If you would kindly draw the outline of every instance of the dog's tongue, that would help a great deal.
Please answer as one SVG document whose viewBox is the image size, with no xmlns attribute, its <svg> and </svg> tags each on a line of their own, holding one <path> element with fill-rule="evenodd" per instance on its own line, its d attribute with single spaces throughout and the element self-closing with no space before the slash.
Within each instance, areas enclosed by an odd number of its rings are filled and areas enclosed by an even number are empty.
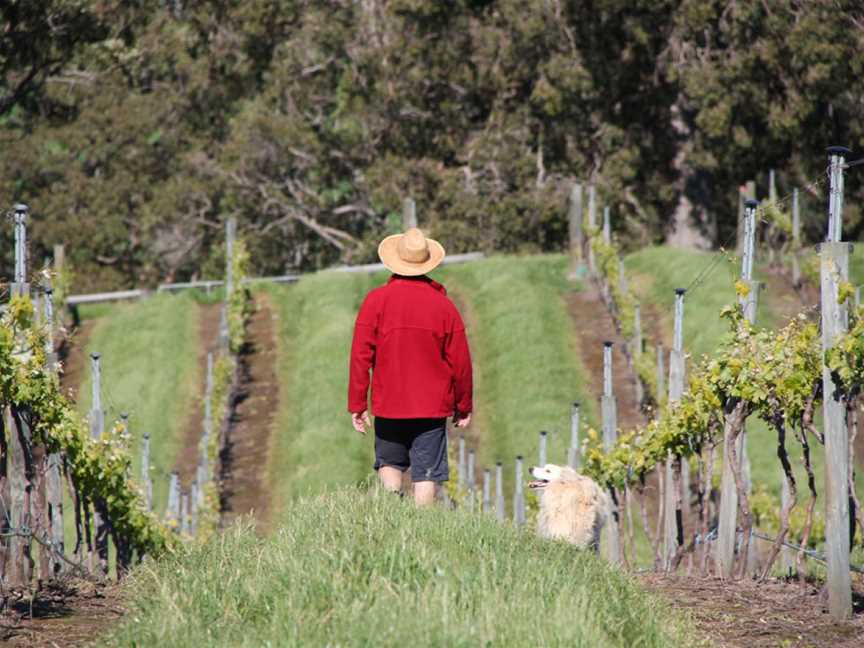
<svg viewBox="0 0 864 648">
<path fill-rule="evenodd" d="M 533 489 L 545 487 L 548 482 L 544 480 L 532 480 L 528 482 L 528 487 Z"/>
</svg>

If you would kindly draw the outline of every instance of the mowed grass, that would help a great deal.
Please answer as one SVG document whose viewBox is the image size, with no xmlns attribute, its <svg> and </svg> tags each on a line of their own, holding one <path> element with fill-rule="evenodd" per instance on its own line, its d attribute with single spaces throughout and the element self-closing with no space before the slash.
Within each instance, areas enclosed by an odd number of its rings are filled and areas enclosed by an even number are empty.
<svg viewBox="0 0 864 648">
<path fill-rule="evenodd" d="M 371 473 L 373 434 L 362 437 L 353 430 L 347 410 L 348 363 L 354 322 L 360 305 L 367 292 L 382 279 L 363 274 L 324 272 L 304 277 L 297 285 L 268 287 L 278 322 L 278 372 L 280 405 L 275 417 L 268 476 L 276 500 L 274 510 L 278 510 L 280 503 L 299 495 L 320 493 L 327 488 L 356 483 Z"/>
<path fill-rule="evenodd" d="M 154 511 L 163 512 L 167 499 L 168 475 L 172 469 L 181 441 L 180 436 L 190 411 L 199 406 L 197 395 L 201 378 L 197 361 L 199 345 L 198 306 L 192 295 L 165 295 L 159 294 L 135 303 L 117 304 L 82 310 L 82 318 L 94 320 L 94 327 L 87 345 L 87 371 L 79 388 L 78 409 L 83 414 L 88 414 L 91 406 L 91 383 L 89 353 L 101 353 L 102 379 L 102 402 L 106 415 L 106 427 L 112 425 L 124 413 L 128 413 L 132 436 L 133 476 L 139 476 L 141 440 L 144 433 L 150 434 L 152 476 L 154 483 Z"/>
<path fill-rule="evenodd" d="M 258 537 L 249 526 L 236 525 L 206 545 L 187 547 L 163 560 L 144 564 L 135 570 L 126 585 L 133 597 L 126 621 L 101 642 L 106 646 L 559 646 L 610 647 L 691 645 L 693 634 L 687 622 L 670 611 L 670 605 L 644 592 L 627 577 L 589 553 L 580 553 L 567 544 L 542 541 L 482 516 L 436 509 L 420 510 L 392 495 L 348 487 L 330 494 L 294 500 L 285 509 L 286 524 L 268 537 Z"/>
<path fill-rule="evenodd" d="M 582 404 L 584 422 L 596 421 L 596 406 L 589 397 L 578 349 L 578 336 L 567 310 L 565 295 L 573 286 L 566 281 L 567 262 L 563 255 L 503 256 L 469 264 L 448 266 L 436 271 L 435 276 L 467 306 L 467 326 L 474 359 L 476 423 L 481 429 L 478 459 L 488 466 L 499 460 L 506 462 L 509 482 L 515 457 L 524 454 L 529 465 L 536 464 L 540 431 L 548 431 L 548 461 L 565 465 L 570 437 L 570 406 L 575 400 Z"/>
</svg>

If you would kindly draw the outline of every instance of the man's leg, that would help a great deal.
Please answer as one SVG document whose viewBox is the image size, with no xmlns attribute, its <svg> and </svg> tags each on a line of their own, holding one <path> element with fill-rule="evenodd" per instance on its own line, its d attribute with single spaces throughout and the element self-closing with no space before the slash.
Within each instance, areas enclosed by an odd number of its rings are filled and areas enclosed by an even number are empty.
<svg viewBox="0 0 864 648">
<path fill-rule="evenodd" d="M 431 481 L 416 481 L 413 483 L 414 499 L 416 506 L 426 506 L 434 504 L 435 499 L 437 482 Z"/>
<path fill-rule="evenodd" d="M 384 489 L 393 492 L 398 492 L 401 490 L 402 480 L 402 471 L 401 469 L 391 466 L 384 465 L 378 468 L 378 474 L 380 482 Z"/>
<path fill-rule="evenodd" d="M 414 438 L 410 449 L 411 473 L 413 484 L 414 498 L 416 506 L 427 506 L 434 503 L 438 484 L 447 480 L 449 476 L 447 457 L 446 419 L 425 419 L 417 423 L 421 430 Z"/>
</svg>

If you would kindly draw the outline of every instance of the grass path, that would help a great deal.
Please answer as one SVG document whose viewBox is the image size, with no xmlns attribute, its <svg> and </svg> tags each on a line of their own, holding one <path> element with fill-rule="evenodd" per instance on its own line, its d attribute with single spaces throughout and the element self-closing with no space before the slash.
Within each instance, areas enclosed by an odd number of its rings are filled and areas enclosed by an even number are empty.
<svg viewBox="0 0 864 648">
<path fill-rule="evenodd" d="M 189 546 L 159 562 L 144 565 L 134 573 L 128 587 L 134 596 L 127 623 L 103 640 L 105 646 L 490 646 L 666 647 L 692 645 L 693 631 L 664 601 L 646 593 L 626 575 L 594 556 L 561 543 L 545 542 L 484 517 L 437 508 L 422 510 L 389 494 L 350 488 L 317 497 L 296 499 L 285 508 L 285 525 L 267 538 L 258 537 L 247 527 L 234 527 L 204 546 Z"/>
</svg>

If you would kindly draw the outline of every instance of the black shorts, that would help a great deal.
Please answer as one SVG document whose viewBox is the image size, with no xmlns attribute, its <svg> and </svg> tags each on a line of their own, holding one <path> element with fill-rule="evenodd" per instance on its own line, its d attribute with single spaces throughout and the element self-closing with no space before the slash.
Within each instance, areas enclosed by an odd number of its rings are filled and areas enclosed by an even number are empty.
<svg viewBox="0 0 864 648">
<path fill-rule="evenodd" d="M 375 417 L 375 460 L 374 467 L 376 471 L 382 466 L 394 467 L 404 472 L 410 467 L 412 481 L 429 481 L 442 482 L 448 480 L 449 472 L 447 453 L 446 419 L 391 419 Z"/>
</svg>

